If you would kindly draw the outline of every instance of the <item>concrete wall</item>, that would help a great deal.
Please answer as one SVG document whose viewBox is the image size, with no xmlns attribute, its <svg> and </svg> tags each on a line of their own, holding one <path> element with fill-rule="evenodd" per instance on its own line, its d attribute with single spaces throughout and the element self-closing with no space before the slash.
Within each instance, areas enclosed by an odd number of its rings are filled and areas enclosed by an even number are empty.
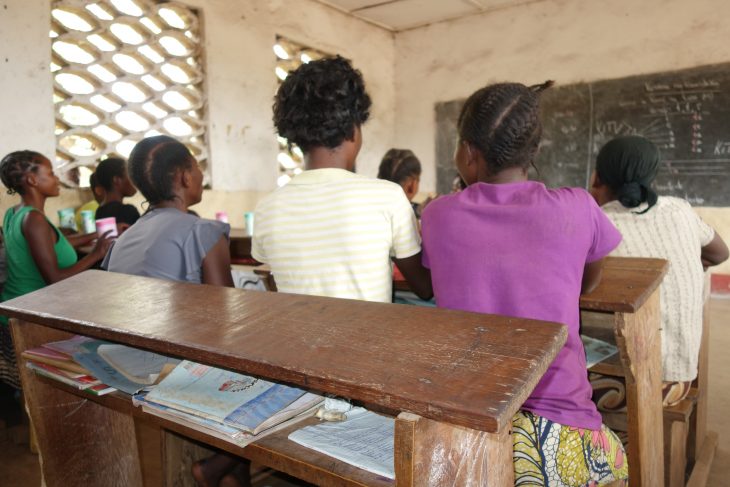
<svg viewBox="0 0 730 487">
<path fill-rule="evenodd" d="M 393 143 L 395 94 L 393 85 L 395 54 L 392 34 L 311 0 L 190 0 L 183 2 L 202 11 L 206 55 L 209 131 L 213 189 L 224 191 L 270 191 L 276 187 L 277 170 L 276 157 L 278 147 L 271 119 L 271 107 L 277 84 L 273 46 L 277 34 L 328 53 L 338 53 L 352 60 L 354 65 L 362 71 L 374 102 L 371 119 L 364 128 L 364 144 L 359 163 L 359 172 L 375 175 L 380 158 Z M 5 153 L 21 148 L 31 148 L 51 156 L 55 146 L 51 75 L 49 69 L 51 50 L 48 34 L 50 23 L 50 0 L 1 0 L 0 8 L 0 152 Z"/>
<path fill-rule="evenodd" d="M 726 0 L 616 0 L 609 2 L 594 0 L 547 0 L 409 31 L 396 35 L 396 145 L 413 149 L 425 165 L 421 181 L 423 191 L 433 191 L 435 187 L 435 103 L 464 97 L 488 83 L 507 80 L 531 84 L 553 79 L 562 84 L 678 69 L 730 61 L 730 26 L 722 14 L 727 8 Z M 730 209 L 700 209 L 700 214 L 730 242 Z M 715 270 L 730 273 L 730 263 Z"/>
</svg>

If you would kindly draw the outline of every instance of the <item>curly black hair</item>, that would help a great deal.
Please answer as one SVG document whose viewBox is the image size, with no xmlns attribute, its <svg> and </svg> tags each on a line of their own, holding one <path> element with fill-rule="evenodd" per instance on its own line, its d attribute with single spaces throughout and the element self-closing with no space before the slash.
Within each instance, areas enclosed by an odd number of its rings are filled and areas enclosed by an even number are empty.
<svg viewBox="0 0 730 487">
<path fill-rule="evenodd" d="M 191 168 L 194 163 L 194 158 L 189 150 L 184 144 L 169 136 L 160 135 L 146 138 L 136 144 L 129 157 L 128 164 L 128 173 L 134 185 L 138 188 L 149 204 L 154 205 L 166 201 L 171 201 L 175 199 L 173 184 L 173 177 L 176 171 Z"/>
<path fill-rule="evenodd" d="M 115 157 L 111 157 L 101 161 L 98 165 L 95 173 L 98 184 L 107 191 L 111 191 L 113 188 L 113 183 L 114 177 L 124 177 L 126 172 L 125 163 L 123 159 Z"/>
<path fill-rule="evenodd" d="M 22 195 L 23 193 L 23 178 L 29 172 L 36 172 L 39 166 L 46 157 L 37 152 L 28 150 L 22 150 L 7 154 L 0 162 L 0 178 L 7 189 L 7 193 L 11 195 L 16 193 Z"/>
<path fill-rule="evenodd" d="M 368 119 L 371 101 L 366 91 L 361 73 L 352 67 L 347 59 L 338 56 L 305 63 L 289 74 L 277 91 L 273 108 L 273 122 L 279 134 L 291 143 L 298 145 L 305 152 L 315 147 L 336 148 L 345 140 L 353 140 L 355 128 L 360 126 Z"/>
<path fill-rule="evenodd" d="M 533 161 L 537 153 L 542 131 L 542 125 L 539 114 L 539 94 L 554 84 L 552 80 L 542 84 L 529 87 L 518 83 L 501 83 L 487 86 L 473 93 L 464 104 L 457 123 L 459 138 L 474 145 L 481 153 L 492 171 L 497 172 L 510 167 L 528 167 Z"/>
<path fill-rule="evenodd" d="M 420 176 L 421 172 L 421 165 L 419 160 L 411 150 L 405 149 L 396 149 L 394 148 L 387 151 L 383 158 L 379 167 L 377 178 L 387 180 L 395 183 L 400 184 L 407 180 L 409 177 Z"/>
</svg>

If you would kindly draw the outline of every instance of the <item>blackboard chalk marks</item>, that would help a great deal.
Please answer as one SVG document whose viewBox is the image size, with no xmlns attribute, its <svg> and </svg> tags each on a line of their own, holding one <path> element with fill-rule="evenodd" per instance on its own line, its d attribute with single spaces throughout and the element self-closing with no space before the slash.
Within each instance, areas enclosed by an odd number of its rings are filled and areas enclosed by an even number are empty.
<svg viewBox="0 0 730 487">
<path fill-rule="evenodd" d="M 542 93 L 543 140 L 536 164 L 539 172 L 531 173 L 531 178 L 543 180 L 549 187 L 570 186 L 587 187 L 597 152 L 608 140 L 621 135 L 641 135 L 653 141 L 661 150 L 662 164 L 656 182 L 656 188 L 660 194 L 682 197 L 697 205 L 730 206 L 730 63 L 676 71 L 555 87 Z M 456 122 L 463 99 L 436 105 L 437 137 L 437 188 L 439 192 L 449 192 L 455 173 L 452 160 L 456 139 Z"/>
</svg>

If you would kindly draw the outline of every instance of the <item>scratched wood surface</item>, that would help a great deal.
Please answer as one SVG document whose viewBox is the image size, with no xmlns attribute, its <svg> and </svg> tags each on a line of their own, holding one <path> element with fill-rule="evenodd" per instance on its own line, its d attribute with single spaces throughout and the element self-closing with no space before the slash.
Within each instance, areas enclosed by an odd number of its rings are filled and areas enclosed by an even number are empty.
<svg viewBox="0 0 730 487">
<path fill-rule="evenodd" d="M 7 315 L 89 336 L 101 338 L 296 385 L 315 391 L 327 392 L 398 411 L 407 411 L 426 418 L 489 432 L 498 432 L 510 426 L 512 416 L 526 399 L 565 341 L 566 329 L 559 324 L 446 310 L 279 293 L 269 293 L 173 282 L 98 271 L 89 271 L 0 305 L 0 309 Z"/>
<path fill-rule="evenodd" d="M 661 282 L 668 269 L 668 262 L 664 259 L 609 257 L 605 259 L 601 280 L 597 288 L 591 293 L 581 296 L 580 301 L 580 308 L 584 310 L 592 310 L 610 312 L 636 312 L 649 298 Z"/>
</svg>

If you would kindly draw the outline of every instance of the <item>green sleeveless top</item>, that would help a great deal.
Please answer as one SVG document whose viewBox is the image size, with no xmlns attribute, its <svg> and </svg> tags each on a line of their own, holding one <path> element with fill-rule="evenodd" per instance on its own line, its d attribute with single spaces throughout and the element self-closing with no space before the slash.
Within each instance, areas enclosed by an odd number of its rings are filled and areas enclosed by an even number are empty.
<svg viewBox="0 0 730 487">
<path fill-rule="evenodd" d="M 31 211 L 39 211 L 29 205 L 19 208 L 9 208 L 5 215 L 3 225 L 7 272 L 7 279 L 0 298 L 1 301 L 6 301 L 42 288 L 47 285 L 40 272 L 30 252 L 28 244 L 22 231 L 22 226 L 25 216 Z M 75 249 L 60 231 L 46 218 L 48 223 L 58 235 L 58 239 L 54 246 L 59 268 L 67 268 L 77 263 L 77 255 Z M 7 324 L 7 318 L 0 315 L 0 323 Z"/>
</svg>

